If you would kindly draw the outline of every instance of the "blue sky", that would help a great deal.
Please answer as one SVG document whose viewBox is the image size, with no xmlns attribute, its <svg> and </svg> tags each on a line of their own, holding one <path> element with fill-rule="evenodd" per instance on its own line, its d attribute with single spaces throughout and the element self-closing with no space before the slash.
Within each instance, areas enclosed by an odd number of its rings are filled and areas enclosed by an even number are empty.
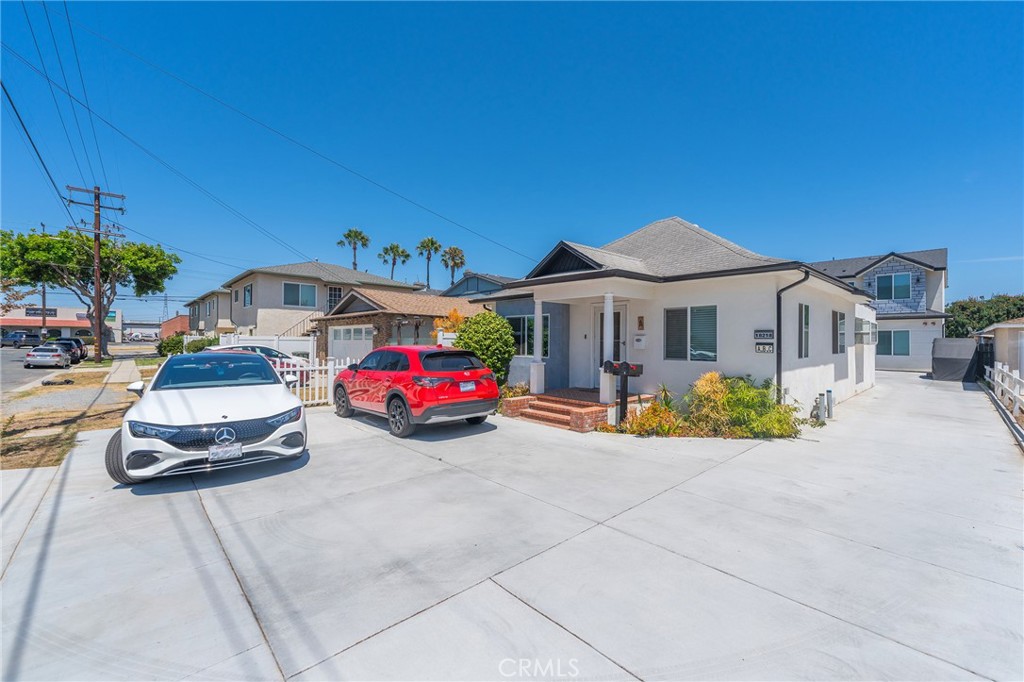
<svg viewBox="0 0 1024 682">
<path fill-rule="evenodd" d="M 803 4 L 524 4 L 69 3 L 84 80 L 93 109 L 209 191 L 309 257 L 350 266 L 351 252 L 334 245 L 347 228 L 358 225 L 373 241 L 359 256 L 360 268 L 387 274 L 375 253 L 394 240 L 411 250 L 424 235 L 465 249 L 470 269 L 520 277 L 533 262 L 458 228 L 290 144 L 149 67 L 87 31 L 87 27 L 384 185 L 535 260 L 562 238 L 598 246 L 661 217 L 679 215 L 755 251 L 778 257 L 811 260 L 940 247 L 950 248 L 949 299 L 1024 290 L 1023 4 Z M 4 50 L 3 78 L 59 185 L 98 182 L 129 197 L 123 223 L 168 244 L 231 263 L 235 268 L 187 255 L 167 291 L 173 297 L 199 295 L 247 267 L 302 260 L 217 205 L 98 121 L 94 121 L 108 181 L 104 183 L 86 114 L 77 112 L 95 174 L 90 174 L 66 97 L 57 94 L 84 174 L 79 175 L 45 81 Z M 67 219 L 3 104 L 2 219 L 3 227 L 62 226 Z M 39 62 L 21 3 L 2 3 L 2 41 L 35 64 Z M 82 98 L 63 4 L 46 5 L 72 91 Z M 51 76 L 62 79 L 41 3 L 26 5 Z M 162 301 L 119 303 L 131 318 L 157 318 Z M 422 258 L 397 270 L 396 278 L 415 282 L 426 277 Z M 448 281 L 435 260 L 432 284 Z"/>
</svg>

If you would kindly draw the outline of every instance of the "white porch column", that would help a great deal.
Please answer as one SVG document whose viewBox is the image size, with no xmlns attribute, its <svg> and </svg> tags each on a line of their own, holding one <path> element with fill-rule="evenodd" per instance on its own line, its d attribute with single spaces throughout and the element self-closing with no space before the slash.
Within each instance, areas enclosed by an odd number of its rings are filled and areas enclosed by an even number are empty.
<svg viewBox="0 0 1024 682">
<path fill-rule="evenodd" d="M 534 322 L 533 339 L 534 353 L 533 360 L 530 365 L 530 392 L 537 395 L 545 393 L 545 369 L 543 361 L 543 301 L 535 298 L 534 305 Z"/>
<path fill-rule="evenodd" d="M 614 295 L 609 292 L 604 294 L 603 311 L 603 329 L 602 362 L 614 360 Z M 615 398 L 615 377 L 605 373 L 601 370 L 599 377 L 599 400 L 603 403 L 612 403 Z"/>
</svg>

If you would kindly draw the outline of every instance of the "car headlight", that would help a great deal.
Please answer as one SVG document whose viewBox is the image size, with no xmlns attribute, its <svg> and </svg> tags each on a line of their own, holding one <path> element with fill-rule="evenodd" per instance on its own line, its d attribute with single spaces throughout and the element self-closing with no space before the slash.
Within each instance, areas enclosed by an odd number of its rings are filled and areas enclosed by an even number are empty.
<svg viewBox="0 0 1024 682">
<path fill-rule="evenodd" d="M 171 427 L 155 425 L 141 422 L 129 421 L 129 429 L 133 436 L 140 437 L 149 437 L 164 440 L 178 433 L 179 429 Z"/>
<path fill-rule="evenodd" d="M 302 407 L 296 407 L 288 411 L 272 417 L 266 420 L 268 424 L 278 427 L 291 422 L 298 421 L 301 415 Z"/>
</svg>

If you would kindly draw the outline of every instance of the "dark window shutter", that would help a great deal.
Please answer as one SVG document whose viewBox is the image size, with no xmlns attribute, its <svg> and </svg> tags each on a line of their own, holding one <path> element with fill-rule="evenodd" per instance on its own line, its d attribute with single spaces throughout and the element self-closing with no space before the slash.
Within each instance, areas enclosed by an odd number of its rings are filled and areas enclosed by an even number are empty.
<svg viewBox="0 0 1024 682">
<path fill-rule="evenodd" d="M 688 335 L 687 308 L 665 309 L 665 359 L 688 360 Z"/>
<path fill-rule="evenodd" d="M 832 350 L 833 354 L 839 354 L 839 313 L 836 311 L 832 311 Z"/>
</svg>

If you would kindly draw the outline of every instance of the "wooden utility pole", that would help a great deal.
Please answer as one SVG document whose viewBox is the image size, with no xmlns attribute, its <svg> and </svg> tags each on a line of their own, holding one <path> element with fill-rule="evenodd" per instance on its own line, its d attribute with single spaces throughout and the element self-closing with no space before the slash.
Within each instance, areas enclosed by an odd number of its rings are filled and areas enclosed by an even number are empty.
<svg viewBox="0 0 1024 682">
<path fill-rule="evenodd" d="M 41 286 L 42 291 L 41 295 L 42 303 L 42 309 L 41 328 L 40 332 L 41 342 L 45 344 L 48 339 L 47 320 L 47 312 L 46 308 L 47 304 L 46 295 L 46 284 L 44 280 Z M 45 223 L 40 223 L 42 230 L 42 234 L 46 235 L 46 227 Z"/>
<path fill-rule="evenodd" d="M 123 206 L 106 206 L 101 203 L 101 197 L 107 197 L 123 201 L 126 196 L 102 191 L 99 186 L 94 186 L 93 190 L 67 186 L 70 192 L 92 193 L 93 197 L 92 203 L 68 199 L 68 203 L 84 206 L 92 206 L 94 211 L 94 221 L 92 230 L 94 237 L 93 251 L 94 259 L 94 359 L 98 362 L 102 362 L 102 340 L 103 322 L 106 316 L 102 300 L 101 258 L 100 254 L 101 236 L 124 236 L 124 234 L 101 230 L 101 209 L 121 211 L 122 215 L 125 210 Z M 86 232 L 91 231 L 87 228 L 69 226 L 70 229 Z"/>
</svg>

